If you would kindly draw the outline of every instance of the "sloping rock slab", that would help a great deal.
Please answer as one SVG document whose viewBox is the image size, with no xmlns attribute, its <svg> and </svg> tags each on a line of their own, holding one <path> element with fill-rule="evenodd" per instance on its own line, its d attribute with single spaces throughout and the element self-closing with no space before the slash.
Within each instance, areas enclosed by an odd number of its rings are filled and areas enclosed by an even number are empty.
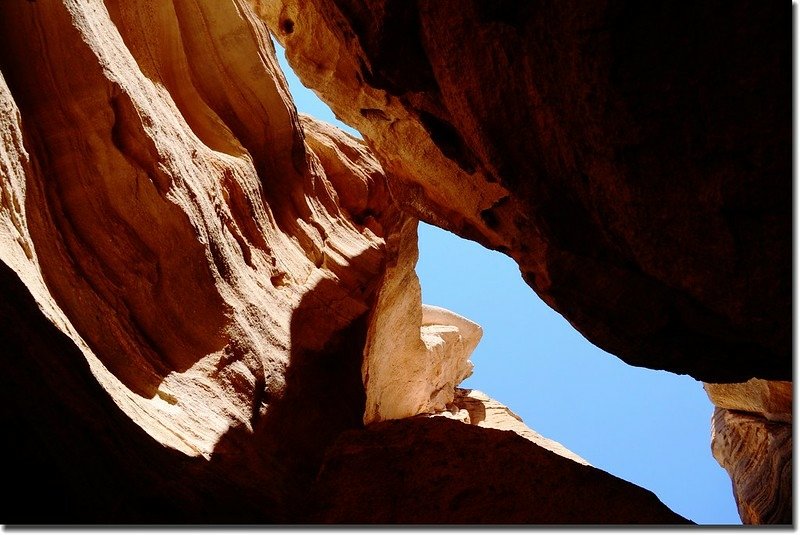
<svg viewBox="0 0 800 535">
<path fill-rule="evenodd" d="M 689 522 L 670 510 L 650 492 L 602 471 L 555 454 L 511 432 L 477 427 L 443 418 L 416 418 L 378 423 L 366 429 L 344 432 L 329 450 L 313 491 L 314 503 L 310 519 L 321 523 L 426 524 L 678 524 Z"/>
</svg>

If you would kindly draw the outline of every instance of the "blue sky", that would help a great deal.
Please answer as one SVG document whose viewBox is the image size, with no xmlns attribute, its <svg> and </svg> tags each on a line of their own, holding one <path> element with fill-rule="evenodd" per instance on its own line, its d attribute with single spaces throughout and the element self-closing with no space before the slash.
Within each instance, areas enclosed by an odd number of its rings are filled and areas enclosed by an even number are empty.
<svg viewBox="0 0 800 535">
<path fill-rule="evenodd" d="M 598 468 L 653 491 L 672 510 L 700 524 L 740 524 L 728 475 L 710 455 L 710 421 L 713 408 L 700 383 L 690 377 L 629 366 L 588 342 L 564 318 L 544 304 L 523 281 L 515 263 L 507 257 L 430 225 L 420 223 L 419 238 L 420 259 L 417 268 L 425 303 L 445 307 L 482 325 L 485 335 L 472 356 L 475 372 L 461 386 L 478 389 L 510 407 L 532 429 L 563 444 Z M 278 58 L 287 79 L 298 110 L 338 126 L 358 136 L 357 132 L 337 120 L 329 108 L 297 80 L 277 42 Z"/>
</svg>

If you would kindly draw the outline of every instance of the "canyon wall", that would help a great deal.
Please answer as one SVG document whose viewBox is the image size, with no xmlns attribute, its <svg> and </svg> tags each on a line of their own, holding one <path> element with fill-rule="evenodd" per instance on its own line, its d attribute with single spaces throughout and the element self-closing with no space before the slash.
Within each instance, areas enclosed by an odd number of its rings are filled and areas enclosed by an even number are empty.
<svg viewBox="0 0 800 535">
<path fill-rule="evenodd" d="M 746 524 L 791 524 L 793 519 L 792 452 L 792 414 L 793 386 L 791 382 L 769 381 L 754 379 L 745 383 L 733 384 L 706 384 L 705 389 L 710 399 L 716 406 L 712 421 L 712 451 L 719 464 L 728 471 L 733 482 L 734 493 L 740 516 Z"/>
<path fill-rule="evenodd" d="M 561 445 L 540 437 L 490 397 L 455 389 L 472 370 L 468 358 L 481 336 L 480 327 L 456 313 L 422 304 L 415 268 L 418 218 L 511 255 L 532 288 L 592 341 L 633 364 L 688 374 L 714 385 L 758 379 L 791 380 L 788 43 L 772 7 L 754 3 L 695 7 L 633 2 L 563 3 L 316 0 L 307 2 L 246 0 L 13 0 L 0 4 L 0 363 L 5 381 L 0 400 L 7 437 L 2 457 L 13 495 L 3 506 L 4 523 L 182 523 L 399 522 L 684 523 L 651 493 L 588 465 Z M 731 472 L 745 521 L 786 522 L 786 474 L 791 474 L 790 415 L 753 402 L 756 390 L 742 389 L 728 407 L 722 389 L 708 393 L 720 409 L 715 419 L 714 455 Z M 364 136 L 364 142 L 295 111 L 267 29 L 274 31 L 302 79 Z M 742 410 L 782 425 L 741 423 Z"/>
<path fill-rule="evenodd" d="M 395 0 L 250 0 L 286 49 L 287 59 L 297 73 L 344 121 L 360 130 L 386 171 L 392 192 L 403 208 L 421 219 L 505 253 L 516 260 L 527 283 L 593 343 L 635 365 L 689 374 L 706 382 L 739 382 L 753 378 L 791 380 L 791 108 L 789 11 L 784 7 L 755 1 L 705 2 L 700 5 L 637 1 L 558 2 Z"/>
<path fill-rule="evenodd" d="M 317 490 L 333 483 L 349 486 L 364 474 L 318 477 L 327 452 L 344 431 L 373 435 L 366 423 L 451 410 L 457 401 L 456 385 L 470 372 L 469 354 L 481 336 L 479 326 L 449 311 L 422 305 L 416 273 L 416 218 L 402 211 L 392 198 L 384 168 L 361 141 L 311 118 L 298 116 L 277 63 L 268 30 L 247 3 L 236 0 L 164 1 L 41 0 L 4 2 L 0 8 L 0 302 L 0 363 L 4 379 L 0 405 L 6 437 L 2 458 L 7 483 L 13 491 L 1 510 L 4 523 L 273 523 L 392 520 L 391 514 L 344 504 L 340 515 L 318 515 L 325 498 Z M 564 469 L 578 470 L 593 494 L 615 489 L 606 504 L 607 522 L 685 523 L 647 491 L 580 462 L 564 448 L 542 440 L 559 460 L 528 485 L 557 486 Z M 534 455 L 542 446 L 515 433 L 443 418 L 410 420 L 404 435 L 422 446 L 420 457 L 439 449 L 428 433 L 469 436 L 489 448 L 498 435 L 517 444 L 514 455 Z M 503 496 L 528 518 L 567 524 L 591 520 L 567 504 L 536 517 L 537 504 L 522 499 L 521 488 Z M 471 479 L 472 459 L 463 455 L 443 469 L 468 492 L 493 496 L 485 481 Z M 409 482 L 408 492 L 423 496 L 429 489 Z M 631 511 L 629 500 L 647 505 Z"/>
<path fill-rule="evenodd" d="M 250 0 L 285 48 L 287 59 L 301 79 L 345 121 L 359 129 L 388 174 L 391 192 L 406 212 L 511 256 L 534 291 L 593 343 L 631 364 L 686 374 L 713 385 L 763 379 L 782 384 L 792 379 L 791 306 L 791 35 L 788 8 L 758 1 L 679 3 L 658 1 L 536 2 L 462 0 Z M 755 485 L 778 502 L 757 506 L 766 513 L 742 513 L 745 521 L 791 522 L 791 488 L 786 479 L 753 466 L 772 466 L 781 474 L 791 473 L 790 458 L 766 445 L 773 432 L 751 433 L 718 412 L 714 419 L 714 454 L 733 475 L 740 512 Z M 791 449 L 791 417 L 781 422 L 780 450 Z"/>
</svg>

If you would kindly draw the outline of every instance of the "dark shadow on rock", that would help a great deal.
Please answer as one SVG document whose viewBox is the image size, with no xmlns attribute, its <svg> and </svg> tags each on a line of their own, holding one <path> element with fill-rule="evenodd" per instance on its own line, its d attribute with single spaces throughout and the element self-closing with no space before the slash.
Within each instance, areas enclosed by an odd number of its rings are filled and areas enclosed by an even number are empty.
<svg viewBox="0 0 800 535">
<path fill-rule="evenodd" d="M 341 434 L 328 452 L 313 493 L 316 508 L 311 520 L 324 523 L 367 524 L 683 524 L 689 522 L 669 509 L 651 492 L 600 470 L 560 456 L 511 432 L 469 425 L 443 418 L 413 418 L 384 422 Z"/>
<path fill-rule="evenodd" d="M 4 379 L 0 392 L 0 417 L 4 431 L 2 454 L 4 480 L 9 490 L 2 501 L 0 520 L 5 524 L 50 524 L 130 522 L 148 519 L 159 522 L 175 518 L 176 505 L 190 498 L 191 488 L 181 490 L 178 479 L 168 472 L 179 473 L 197 460 L 160 446 L 140 429 L 116 406 L 91 373 L 85 357 L 72 341 L 45 317 L 20 279 L 7 265 L 0 261 L 0 338 L 0 373 Z"/>
<path fill-rule="evenodd" d="M 159 444 L 128 418 L 96 381 L 82 352 L 42 314 L 27 288 L 9 267 L 0 262 L 0 370 L 4 381 L 0 394 L 0 421 L 4 430 L 2 468 L 8 492 L 0 510 L 0 522 L 5 524 L 180 523 L 285 523 L 303 520 L 305 497 L 322 461 L 324 451 L 342 430 L 360 427 L 365 400 L 360 377 L 361 354 L 366 330 L 366 313 L 333 336 L 321 351 L 309 351 L 294 335 L 299 326 L 292 322 L 293 348 L 284 391 L 278 399 L 263 399 L 269 406 L 263 415 L 255 419 L 254 433 L 243 427 L 233 428 L 221 438 L 210 460 L 190 457 Z M 307 312 L 317 307 L 333 282 L 324 282 L 305 296 L 295 317 L 314 317 Z"/>
<path fill-rule="evenodd" d="M 1 462 L 8 493 L 0 510 L 0 522 L 7 524 L 81 524 L 104 523 L 188 524 L 349 523 L 684 523 L 651 493 L 599 470 L 557 456 L 510 432 L 481 428 L 442 419 L 406 419 L 363 428 L 364 397 L 360 369 L 367 326 L 366 312 L 330 336 L 321 347 L 314 335 L 314 318 L 331 312 L 332 295 L 344 289 L 327 279 L 304 296 L 291 321 L 292 351 L 282 395 L 262 398 L 265 409 L 254 406 L 253 431 L 245 426 L 230 429 L 220 440 L 209 460 L 185 455 L 160 445 L 129 419 L 98 384 L 80 350 L 42 314 L 28 290 L 12 270 L 0 262 L 0 372 L 5 381 L 0 393 L 0 423 L 5 431 Z"/>
<path fill-rule="evenodd" d="M 238 517 L 224 520 L 232 523 L 273 521 L 284 522 L 303 522 L 306 517 L 307 495 L 320 467 L 325 451 L 337 436 L 345 430 L 363 427 L 365 397 L 361 376 L 361 362 L 367 327 L 367 312 L 362 314 L 342 329 L 332 333 L 322 349 L 309 349 L 317 344 L 309 339 L 317 325 L 321 334 L 331 329 L 331 296 L 342 292 L 341 286 L 329 279 L 322 279 L 314 289 L 304 295 L 291 320 L 291 357 L 282 394 L 272 400 L 268 391 L 263 394 L 265 409 L 254 408 L 253 431 L 241 426 L 226 433 L 215 448 L 211 461 L 225 472 L 253 478 L 270 489 L 261 491 L 276 508 L 271 511 L 258 511 L 256 517 L 245 519 Z"/>
</svg>

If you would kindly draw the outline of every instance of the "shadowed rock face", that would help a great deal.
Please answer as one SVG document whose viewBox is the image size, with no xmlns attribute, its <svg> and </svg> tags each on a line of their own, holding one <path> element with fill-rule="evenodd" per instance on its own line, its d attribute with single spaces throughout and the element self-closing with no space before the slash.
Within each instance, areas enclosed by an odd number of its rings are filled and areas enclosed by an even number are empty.
<svg viewBox="0 0 800 535">
<path fill-rule="evenodd" d="M 593 340 L 633 363 L 687 372 L 708 380 L 788 377 L 788 196 L 783 195 L 788 154 L 781 76 L 787 57 L 769 12 L 742 3 L 729 10 L 620 3 L 534 7 L 518 2 L 477 3 L 323 0 L 302 3 L 231 0 L 40 0 L 0 2 L 0 349 L 2 425 L 11 435 L 2 455 L 7 482 L 17 491 L 2 511 L 4 523 L 78 522 L 231 523 L 338 521 L 683 523 L 648 492 L 601 472 L 534 433 L 491 398 L 453 391 L 469 370 L 467 359 L 481 328 L 451 312 L 422 306 L 415 272 L 417 216 L 512 255 L 533 287 Z M 366 143 L 295 112 L 260 13 L 275 28 L 308 82 L 364 133 Z M 742 433 L 743 439 L 721 440 L 720 460 L 748 490 L 763 477 L 748 457 L 767 451 Z M 363 423 L 446 409 L 475 426 L 440 418 L 390 421 L 365 428 Z M 782 492 L 743 493 L 741 503 L 765 503 Z M 414 475 L 395 485 L 398 466 Z M 731 53 L 713 70 L 721 46 Z M 475 458 L 489 468 L 475 479 Z M 758 522 L 785 517 L 767 512 Z"/>
<path fill-rule="evenodd" d="M 705 2 L 701 5 L 637 1 L 555 2 L 400 0 L 251 0 L 287 49 L 287 57 L 305 84 L 315 89 L 340 117 L 360 130 L 389 175 L 393 195 L 405 208 L 422 219 L 512 256 L 531 287 L 591 341 L 631 364 L 687 374 L 708 382 L 744 381 L 752 377 L 791 380 L 790 305 L 790 29 L 788 7 L 754 1 Z"/>
<path fill-rule="evenodd" d="M 684 519 L 661 505 L 653 494 L 592 467 L 560 456 L 512 432 L 467 425 L 444 418 L 414 418 L 376 424 L 364 430 L 343 433 L 329 450 L 314 489 L 317 507 L 311 519 L 326 523 L 360 523 L 383 522 L 406 524 L 448 523 L 535 524 L 580 524 L 584 523 L 665 524 L 687 523 Z M 559 481 L 551 480 L 546 474 L 559 473 Z M 454 474 L 470 474 L 458 478 Z"/>
<path fill-rule="evenodd" d="M 714 418 L 714 455 L 730 473 L 745 522 L 785 522 L 791 515 L 786 473 L 790 473 L 791 414 L 777 422 L 754 408 L 764 396 L 755 389 L 720 385 L 756 379 L 791 381 L 791 315 L 790 18 L 787 8 L 755 1 L 705 2 L 701 5 L 658 1 L 536 2 L 462 0 L 250 0 L 286 49 L 287 58 L 304 83 L 314 89 L 343 119 L 360 130 L 387 172 L 393 196 L 406 212 L 515 258 L 527 283 L 590 341 L 634 365 L 688 374 L 709 383 L 711 400 L 723 408 Z M 727 407 L 734 391 L 738 407 Z"/>
<path fill-rule="evenodd" d="M 10 434 L 1 459 L 14 495 L 2 511 L 4 523 L 127 522 L 255 523 L 309 520 L 309 493 L 326 449 L 343 430 L 362 428 L 367 399 L 373 398 L 365 362 L 387 362 L 393 353 L 377 342 L 405 332 L 389 349 L 417 358 L 400 379 L 418 384 L 414 400 L 399 400 L 406 416 L 442 408 L 453 399 L 455 385 L 468 371 L 467 358 L 479 337 L 480 327 L 439 308 L 438 319 L 424 316 L 416 273 L 416 221 L 390 200 L 384 171 L 363 143 L 332 127 L 296 115 L 264 24 L 241 2 L 84 1 L 37 0 L 0 5 L 0 285 L 4 297 L 0 305 L 0 365 L 7 383 L 2 390 L 2 424 Z M 426 345 L 437 359 L 427 366 Z M 388 298 L 399 289 L 402 304 Z"/>
</svg>

